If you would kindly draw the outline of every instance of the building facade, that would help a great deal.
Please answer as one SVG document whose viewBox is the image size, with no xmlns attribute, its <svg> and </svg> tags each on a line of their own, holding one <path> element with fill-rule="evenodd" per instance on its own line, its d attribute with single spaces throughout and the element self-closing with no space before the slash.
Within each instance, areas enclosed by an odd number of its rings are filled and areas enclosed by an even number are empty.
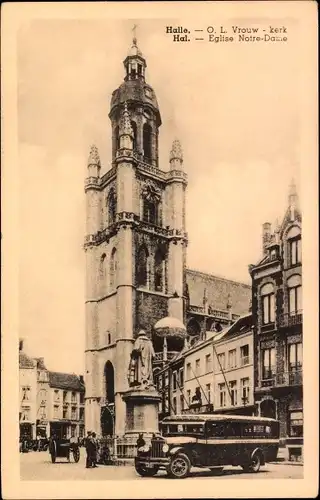
<svg viewBox="0 0 320 500">
<path fill-rule="evenodd" d="M 185 223 L 187 176 L 184 170 L 182 149 L 178 140 L 174 140 L 165 171 L 159 168 L 159 132 L 162 121 L 155 92 L 146 80 L 146 61 L 135 40 L 124 62 L 125 73 L 123 82 L 112 94 L 109 114 L 112 142 L 112 161 L 110 170 L 102 174 L 98 150 L 94 145 L 90 151 L 85 189 L 87 211 L 85 244 L 86 264 L 86 369 L 85 373 L 86 393 L 86 424 L 88 429 L 101 433 L 122 435 L 125 431 L 125 403 L 122 396 L 128 390 L 127 373 L 132 345 L 139 330 L 143 328 L 152 339 L 156 355 L 155 366 L 159 371 L 163 364 L 164 338 L 157 336 L 153 328 L 157 321 L 168 316 L 176 318 L 187 325 L 188 334 L 193 341 L 202 337 L 207 329 L 221 329 L 248 308 L 252 287 L 186 269 L 187 236 Z M 166 359 L 175 357 L 183 348 L 185 340 L 173 335 L 167 339 Z"/>
<path fill-rule="evenodd" d="M 50 429 L 50 435 L 56 435 L 67 438 L 85 438 L 85 393 L 83 377 L 72 374 L 57 372 L 49 372 L 49 384 L 50 390 L 48 394 L 47 406 L 48 410 L 48 418 Z"/>
<path fill-rule="evenodd" d="M 252 313 L 240 318 L 233 327 L 229 329 L 223 337 L 215 342 L 214 371 L 214 410 L 219 413 L 235 413 L 241 415 L 255 415 L 254 389 L 253 350 L 253 330 Z"/>
<path fill-rule="evenodd" d="M 43 358 L 34 358 L 25 354 L 23 340 L 19 341 L 19 371 L 20 393 L 20 410 L 19 414 L 20 428 L 20 438 L 24 437 L 29 439 L 46 438 L 54 434 L 68 438 L 84 438 L 85 412 L 85 390 L 83 377 L 72 374 L 49 371 L 46 367 Z"/>
<path fill-rule="evenodd" d="M 255 414 L 254 400 L 253 363 L 253 344 L 252 315 L 250 313 L 239 318 L 230 326 L 219 332 L 206 332 L 206 338 L 199 340 L 190 347 L 186 348 L 154 375 L 158 390 L 161 395 L 160 412 L 160 420 L 166 416 L 184 413 L 206 413 L 211 412 L 250 415 Z"/>
<path fill-rule="evenodd" d="M 23 437 L 30 439 L 36 439 L 37 429 L 36 430 L 37 410 L 37 374 L 36 361 L 25 353 L 23 340 L 19 340 L 19 392 L 20 404 L 19 415 L 20 439 Z"/>
<path fill-rule="evenodd" d="M 301 241 L 302 235 L 301 214 L 296 188 L 293 182 L 290 188 L 288 206 L 281 225 L 276 224 L 274 232 L 271 231 L 271 223 L 263 224 L 263 256 L 258 264 L 250 266 L 250 272 L 252 279 L 252 311 L 254 319 L 254 336 L 255 398 L 260 415 L 278 418 L 280 422 L 281 443 L 285 446 L 288 460 L 302 460 L 303 454 L 303 395 L 302 378 L 303 358 L 302 354 L 303 334 L 302 321 L 303 317 L 302 296 L 302 264 Z"/>
</svg>

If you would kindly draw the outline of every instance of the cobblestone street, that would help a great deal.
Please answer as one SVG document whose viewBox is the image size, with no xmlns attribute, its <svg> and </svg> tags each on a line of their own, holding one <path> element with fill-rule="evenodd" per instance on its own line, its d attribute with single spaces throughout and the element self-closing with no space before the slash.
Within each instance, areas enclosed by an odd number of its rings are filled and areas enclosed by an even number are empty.
<svg viewBox="0 0 320 500">
<path fill-rule="evenodd" d="M 48 452 L 32 452 L 20 454 L 20 463 L 21 479 L 29 481 L 32 480 L 40 481 L 45 480 L 52 481 L 59 480 L 63 481 L 82 480 L 113 480 L 134 479 L 149 481 L 158 481 L 162 478 L 168 480 L 164 472 L 160 472 L 153 478 L 142 478 L 136 474 L 134 467 L 130 465 L 122 466 L 104 466 L 102 465 L 95 469 L 85 469 L 85 451 L 82 447 L 80 461 L 76 464 L 73 460 L 69 463 L 64 459 L 60 459 L 53 465 Z M 298 465 L 276 464 L 269 464 L 261 468 L 261 472 L 256 475 L 244 473 L 240 467 L 226 467 L 221 475 L 213 477 L 211 471 L 204 469 L 192 469 L 191 474 L 185 481 L 191 481 L 195 479 L 209 480 L 213 481 L 217 480 L 236 479 L 268 479 L 272 478 L 279 479 L 289 478 L 296 479 L 303 479 L 303 467 Z"/>
</svg>

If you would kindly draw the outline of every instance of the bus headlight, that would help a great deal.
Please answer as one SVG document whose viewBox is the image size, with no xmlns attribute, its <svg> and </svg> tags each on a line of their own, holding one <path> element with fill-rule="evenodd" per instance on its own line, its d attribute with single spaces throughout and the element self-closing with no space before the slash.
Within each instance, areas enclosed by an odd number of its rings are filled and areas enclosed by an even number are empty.
<svg viewBox="0 0 320 500">
<path fill-rule="evenodd" d="M 169 451 L 169 447 L 168 444 L 164 444 L 162 448 L 162 450 L 165 454 L 166 453 Z"/>
</svg>

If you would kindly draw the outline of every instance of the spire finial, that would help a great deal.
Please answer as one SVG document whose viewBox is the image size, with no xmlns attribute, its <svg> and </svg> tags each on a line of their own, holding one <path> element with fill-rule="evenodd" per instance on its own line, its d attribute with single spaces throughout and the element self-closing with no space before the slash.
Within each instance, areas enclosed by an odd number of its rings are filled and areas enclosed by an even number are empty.
<svg viewBox="0 0 320 500">
<path fill-rule="evenodd" d="M 298 198 L 296 185 L 295 180 L 296 179 L 292 178 L 289 188 L 289 206 L 296 206 Z"/>
<path fill-rule="evenodd" d="M 100 157 L 99 155 L 98 148 L 93 144 L 92 143 L 90 150 L 88 161 L 88 166 L 93 165 L 98 167 L 99 169 L 101 166 Z"/>
</svg>

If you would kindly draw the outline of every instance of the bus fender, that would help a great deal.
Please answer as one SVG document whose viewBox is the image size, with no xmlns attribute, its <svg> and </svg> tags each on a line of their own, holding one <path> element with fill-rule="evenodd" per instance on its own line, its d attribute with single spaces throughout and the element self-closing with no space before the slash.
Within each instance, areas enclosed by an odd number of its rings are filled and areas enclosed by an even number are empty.
<svg viewBox="0 0 320 500">
<path fill-rule="evenodd" d="M 261 448 L 257 447 L 258 448 L 255 448 L 251 455 L 251 460 L 254 456 L 254 455 L 258 453 L 261 457 L 261 465 L 265 465 L 265 461 L 264 454 Z"/>
<path fill-rule="evenodd" d="M 174 447 L 169 450 L 169 454 L 172 455 L 173 455 L 181 451 L 182 452 L 186 454 L 186 453 L 183 447 L 181 446 L 176 446 Z"/>
</svg>

